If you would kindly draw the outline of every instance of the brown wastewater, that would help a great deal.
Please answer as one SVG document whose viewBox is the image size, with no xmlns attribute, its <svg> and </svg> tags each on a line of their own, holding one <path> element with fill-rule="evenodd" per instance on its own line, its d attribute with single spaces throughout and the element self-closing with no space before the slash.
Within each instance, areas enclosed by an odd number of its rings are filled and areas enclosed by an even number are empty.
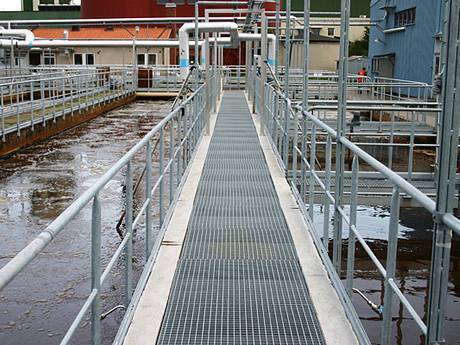
<svg viewBox="0 0 460 345">
<path fill-rule="evenodd" d="M 107 113 L 89 122 L 42 142 L 0 161 L 0 267 L 4 265 L 55 218 L 169 112 L 171 103 L 162 101 L 138 101 Z M 87 206 L 17 278 L 0 293 L 0 345 L 58 345 L 90 292 L 90 220 L 91 208 Z M 402 207 L 400 218 L 400 236 L 398 247 L 397 283 L 416 310 L 425 320 L 428 301 L 427 290 L 429 279 L 432 232 L 433 226 L 431 216 L 421 209 Z M 104 267 L 121 241 L 115 230 L 123 205 L 123 175 L 117 175 L 100 196 L 102 204 L 102 254 Z M 358 206 L 358 228 L 382 261 L 385 257 L 389 210 L 386 206 Z M 460 263 L 459 242 L 454 239 L 447 301 L 446 344 L 460 344 Z M 354 286 L 377 305 L 383 303 L 383 279 L 358 245 Z M 414 321 L 395 298 L 393 310 L 393 327 L 392 344 L 421 345 L 423 340 Z M 103 312 L 123 303 L 123 260 L 119 261 L 103 290 Z M 354 294 L 353 302 L 373 344 L 380 344 L 381 316 L 374 312 L 359 295 Z M 123 310 L 117 310 L 102 321 L 104 344 L 111 344 L 123 315 Z M 134 235 L 135 279 L 139 276 L 144 257 L 143 249 L 144 243 L 143 232 L 139 231 Z M 73 339 L 72 344 L 89 344 L 89 313 L 84 319 Z M 322 212 L 319 206 L 315 210 L 315 225 L 321 230 Z M 143 166 L 135 163 L 135 175 Z"/>
</svg>

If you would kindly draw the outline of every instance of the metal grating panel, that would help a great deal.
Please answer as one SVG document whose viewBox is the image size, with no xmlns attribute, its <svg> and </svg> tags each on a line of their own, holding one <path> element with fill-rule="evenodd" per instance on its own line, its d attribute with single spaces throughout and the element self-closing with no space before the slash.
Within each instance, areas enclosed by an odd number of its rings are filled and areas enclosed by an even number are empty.
<svg viewBox="0 0 460 345">
<path fill-rule="evenodd" d="M 286 222 L 284 218 L 246 102 L 241 92 L 226 92 L 223 100 L 199 185 L 182 252 L 171 290 L 157 345 L 173 344 L 191 345 L 196 344 L 325 344 Z"/>
</svg>

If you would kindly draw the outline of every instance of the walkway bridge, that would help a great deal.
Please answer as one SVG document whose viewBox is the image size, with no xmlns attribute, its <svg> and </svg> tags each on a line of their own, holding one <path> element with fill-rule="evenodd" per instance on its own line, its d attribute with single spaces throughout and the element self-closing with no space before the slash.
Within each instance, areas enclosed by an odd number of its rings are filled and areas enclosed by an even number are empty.
<svg viewBox="0 0 460 345">
<path fill-rule="evenodd" d="M 392 343 L 392 304 L 397 300 L 414 321 L 426 345 L 442 344 L 452 233 L 460 234 L 460 221 L 452 214 L 457 186 L 456 158 L 458 147 L 459 101 L 450 97 L 457 83 L 458 38 L 446 40 L 444 86 L 440 102 L 428 98 L 422 103 L 400 98 L 385 105 L 384 99 L 365 100 L 363 104 L 351 105 L 347 92 L 354 88 L 359 92 L 369 87 L 379 90 L 377 85 L 349 85 L 346 64 L 341 63 L 336 81 L 337 99 L 326 99 L 326 110 L 337 110 L 335 126 L 309 108 L 310 97 L 306 91 L 299 103 L 289 85 L 289 78 L 280 79 L 279 71 L 263 63 L 258 65 L 254 56 L 258 46 L 250 44 L 243 82 L 235 83 L 222 66 L 215 64 L 202 75 L 195 68 L 185 79 L 189 84 L 172 111 L 30 243 L 0 269 L 0 289 L 4 289 L 22 271 L 65 229 L 72 228 L 72 219 L 85 210 L 91 209 L 90 230 L 91 284 L 85 301 L 60 343 L 69 345 L 87 314 L 91 320 L 91 340 L 94 345 L 103 343 L 103 319 L 116 310 L 126 309 L 113 344 L 371 344 L 370 340 L 353 306 L 355 259 L 357 245 L 366 253 L 383 279 L 383 304 L 368 303 L 382 319 L 381 344 Z M 403 198 L 410 198 L 433 216 L 434 223 L 428 318 L 421 318 L 395 279 L 398 249 L 399 212 Z M 378 177 L 387 184 L 384 197 L 390 206 L 387 252 L 383 259 L 374 253 L 361 233 L 357 218 L 357 207 L 365 176 Z M 434 192 L 431 196 L 415 185 L 416 173 L 411 168 L 416 143 L 415 118 L 420 113 L 436 113 L 435 142 L 429 144 L 435 152 L 436 164 L 430 187 Z M 355 133 L 347 123 L 349 105 L 372 113 L 369 122 L 374 122 L 373 112 L 391 112 L 378 117 L 381 129 L 369 126 L 372 136 L 380 134 L 390 138 L 388 146 L 389 164 L 363 149 L 362 141 L 353 140 Z M 108 259 L 101 256 L 104 196 L 115 198 L 118 193 L 125 212 L 123 237 L 115 252 Z M 413 114 L 409 139 L 409 157 L 406 171 L 392 171 L 392 149 L 396 144 L 395 119 L 402 119 L 393 112 Z M 124 277 L 124 300 L 117 306 L 104 305 L 102 295 L 110 290 L 108 278 L 121 270 Z M 133 270 L 133 255 L 144 258 L 141 276 L 136 280 Z M 453 37 L 459 34 L 459 18 L 453 16 L 446 26 Z M 302 74 L 302 90 L 309 90 L 310 79 L 307 65 Z M 122 176 L 126 184 L 120 189 L 110 188 L 114 176 Z M 322 226 L 316 226 L 314 205 L 322 205 Z M 223 76 L 232 80 L 232 88 L 244 86 L 247 90 L 224 90 Z M 266 31 L 262 36 L 262 62 L 267 58 Z M 143 253 L 134 253 L 133 240 L 143 241 Z M 135 182 L 134 169 L 139 160 L 144 169 Z M 346 30 L 342 30 L 342 53 L 348 44 Z M 75 101 L 74 82 L 70 82 L 70 102 Z M 126 88 L 124 83 L 115 91 L 133 92 L 136 87 Z M 93 94 L 100 92 L 97 80 L 92 77 Z M 458 12 L 458 1 L 448 1 L 451 6 Z M 107 98 L 113 89 L 104 82 Z M 135 184 L 143 189 L 143 193 L 134 193 Z M 64 81 L 61 96 L 68 97 Z M 383 95 L 395 95 L 384 87 Z M 284 73 L 290 77 L 289 66 L 285 66 Z"/>
</svg>

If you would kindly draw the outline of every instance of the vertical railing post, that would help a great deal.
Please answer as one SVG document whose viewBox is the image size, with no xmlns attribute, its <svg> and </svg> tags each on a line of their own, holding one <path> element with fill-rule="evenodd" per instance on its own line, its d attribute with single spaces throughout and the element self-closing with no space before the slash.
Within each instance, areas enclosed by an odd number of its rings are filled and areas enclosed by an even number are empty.
<svg viewBox="0 0 460 345">
<path fill-rule="evenodd" d="M 304 111 L 302 107 L 301 114 L 301 119 L 302 123 L 301 130 L 301 152 L 300 156 L 301 160 L 301 180 L 300 191 L 301 199 L 305 204 L 305 195 L 306 173 L 306 166 L 305 161 L 306 157 L 307 139 L 307 120 L 304 114 Z"/>
<path fill-rule="evenodd" d="M 284 142 L 284 155 L 285 173 L 288 178 L 288 170 L 289 172 L 288 163 L 289 129 L 289 123 L 290 107 L 291 105 L 289 99 L 289 81 L 290 57 L 291 57 L 290 53 L 291 41 L 290 43 L 291 29 L 291 0 L 286 0 L 286 13 L 285 44 L 285 65 L 284 78 L 285 76 L 284 85 L 284 94 L 286 98 L 285 111 L 285 118 L 284 127 L 285 131 Z"/>
<path fill-rule="evenodd" d="M 73 101 L 74 87 L 74 83 L 75 77 L 71 77 L 69 78 L 70 86 L 70 113 L 72 117 L 74 112 L 73 105 Z"/>
<path fill-rule="evenodd" d="M 45 113 L 45 83 L 42 79 L 40 82 L 41 104 L 41 107 L 42 123 L 43 126 L 46 126 Z"/>
<path fill-rule="evenodd" d="M 268 21 L 265 14 L 265 11 L 262 11 L 261 22 L 261 62 L 260 71 L 261 71 L 259 87 L 260 99 L 259 113 L 260 119 L 260 127 L 259 131 L 260 135 L 265 135 L 264 124 L 264 120 L 266 116 L 265 105 L 266 96 L 265 91 L 265 84 L 267 80 L 267 47 L 268 39 L 267 41 L 268 27 Z"/>
<path fill-rule="evenodd" d="M 328 252 L 329 242 L 329 233 L 330 211 L 330 200 L 328 195 L 327 195 L 330 191 L 331 170 L 332 146 L 332 139 L 329 133 L 327 136 L 326 146 L 325 167 L 325 181 L 324 206 L 323 231 L 323 242 L 326 252 Z"/>
<path fill-rule="evenodd" d="M 126 259 L 125 268 L 126 272 L 125 273 L 126 302 L 126 306 L 129 304 L 132 296 L 132 260 L 133 250 L 132 246 L 133 222 L 133 170 L 131 161 L 127 163 L 126 182 L 126 210 L 125 223 L 126 227 L 125 232 L 125 236 L 129 236 L 126 244 L 125 255 L 125 261 Z"/>
<path fill-rule="evenodd" d="M 355 248 L 356 236 L 353 230 L 356 228 L 357 214 L 357 206 L 358 198 L 357 200 L 358 186 L 359 162 L 357 155 L 353 156 L 352 169 L 352 180 L 350 200 L 350 220 L 349 233 L 347 253 L 347 261 L 346 284 L 346 290 L 349 296 L 352 297 L 353 281 L 354 270 L 355 252 Z"/>
<path fill-rule="evenodd" d="M 316 159 L 316 125 L 312 122 L 311 134 L 310 153 L 310 160 L 309 189 L 309 207 L 308 211 L 310 219 L 314 222 L 314 204 L 315 182 L 315 176 L 314 178 Z"/>
<path fill-rule="evenodd" d="M 175 138 L 174 121 L 174 117 L 172 117 L 170 123 L 170 136 L 169 140 L 170 154 L 170 158 L 169 179 L 169 203 L 171 206 L 172 200 L 173 202 L 174 188 L 174 177 L 175 155 Z M 207 109 L 210 111 L 210 108 Z"/>
<path fill-rule="evenodd" d="M 31 120 L 31 129 L 33 132 L 34 128 L 34 83 L 32 80 L 30 83 L 30 100 L 31 108 L 30 106 Z"/>
<path fill-rule="evenodd" d="M 100 281 L 101 277 L 101 268 L 100 264 L 101 254 L 101 208 L 98 194 L 93 199 L 91 225 L 91 287 L 92 291 L 96 291 L 96 296 L 91 306 L 91 339 L 92 345 L 101 345 L 101 323 L 100 319 L 101 313 L 101 285 Z"/>
<path fill-rule="evenodd" d="M 348 34 L 350 15 L 350 0 L 341 0 L 341 29 L 339 64 L 339 86 L 338 103 L 337 126 L 336 151 L 335 185 L 334 226 L 334 235 L 333 264 L 340 277 L 341 271 L 342 249 L 342 217 L 338 209 L 342 207 L 342 201 L 344 185 L 345 159 L 345 146 L 340 142 L 345 133 L 346 124 L 347 86 L 348 62 L 348 44 L 349 46 Z"/>
<path fill-rule="evenodd" d="M 160 214 L 159 221 L 160 229 L 163 224 L 164 218 L 164 207 L 163 203 L 164 195 L 164 178 L 165 180 L 164 173 L 164 129 L 163 126 L 160 130 L 159 154 L 159 176 L 160 180 L 159 189 L 159 210 Z M 194 109 L 197 109 L 196 105 Z"/>
<path fill-rule="evenodd" d="M 390 139 L 389 141 L 390 145 L 388 149 L 388 168 L 391 169 L 392 169 L 393 161 L 393 155 L 394 147 L 393 149 L 394 139 L 394 130 L 395 112 L 393 111 L 391 112 L 390 121 L 391 121 L 390 126 Z"/>
<path fill-rule="evenodd" d="M 184 144 L 181 144 L 183 139 L 183 131 L 182 126 L 183 120 L 185 117 L 185 113 L 186 109 L 182 106 L 178 119 L 178 126 L 177 130 L 178 136 L 178 145 L 180 145 L 178 152 L 177 163 L 177 187 L 180 183 L 180 182 L 182 174 L 182 168 Z"/>
<path fill-rule="evenodd" d="M 63 77 L 62 82 L 62 116 L 65 120 L 65 102 L 66 98 L 65 93 L 65 80 Z"/>
<path fill-rule="evenodd" d="M 293 125 L 294 129 L 292 147 L 292 180 L 295 187 L 297 184 L 297 160 L 298 138 L 298 133 L 299 129 L 298 114 L 297 110 L 294 110 L 293 113 L 294 118 Z"/>
<path fill-rule="evenodd" d="M 285 98 L 285 102 L 286 104 L 284 108 L 284 126 L 283 147 L 283 159 L 285 167 L 284 166 L 285 172 L 285 176 L 289 178 L 288 174 L 289 142 L 289 122 L 290 100 L 287 98 Z"/>
<path fill-rule="evenodd" d="M 5 126 L 4 109 L 4 94 L 3 87 L 0 87 L 0 107 L 1 105 L 0 112 L 2 124 L 2 141 L 5 142 L 6 140 Z"/>
<path fill-rule="evenodd" d="M 397 251 L 397 243 L 399 227 L 399 219 L 400 199 L 399 188 L 395 186 L 393 189 L 391 200 L 389 232 L 386 265 L 386 273 L 384 289 L 384 302 L 383 317 L 382 332 L 381 345 L 387 345 L 391 344 L 392 305 L 393 290 L 388 281 L 395 278 Z"/>
<path fill-rule="evenodd" d="M 427 344 L 444 344 L 445 328 L 446 296 L 448 291 L 449 271 L 452 237 L 452 230 L 441 220 L 444 213 L 452 213 L 457 203 L 456 196 L 456 179 L 458 156 L 458 140 L 460 120 L 460 97 L 454 95 L 460 81 L 458 70 L 460 63 L 460 0 L 445 0 L 444 5 L 444 29 L 442 33 L 442 62 L 441 66 L 442 74 L 442 93 L 441 100 L 442 108 L 439 133 L 440 141 L 439 153 L 437 158 L 438 174 L 437 179 L 436 206 L 434 216 L 434 224 L 429 296 Z"/>
<path fill-rule="evenodd" d="M 19 84 L 17 83 L 15 84 L 16 96 L 16 118 L 17 124 L 16 122 L 17 128 L 17 135 L 19 138 L 20 134 L 20 114 L 19 107 L 20 103 L 19 94 Z M 12 104 L 11 102 L 10 104 Z"/>
<path fill-rule="evenodd" d="M 151 140 L 149 139 L 146 145 L 146 154 L 145 158 L 146 162 L 146 173 L 145 192 L 145 196 L 147 203 L 145 214 L 145 225 L 146 223 L 145 232 L 145 250 L 146 254 L 145 258 L 147 262 L 150 255 L 151 242 L 152 230 L 152 183 L 152 151 Z"/>
<path fill-rule="evenodd" d="M 408 182 L 412 182 L 413 164 L 414 145 L 415 137 L 414 139 L 415 128 L 415 124 L 414 111 L 412 111 L 411 114 L 411 129 L 409 146 L 408 165 Z"/>
</svg>

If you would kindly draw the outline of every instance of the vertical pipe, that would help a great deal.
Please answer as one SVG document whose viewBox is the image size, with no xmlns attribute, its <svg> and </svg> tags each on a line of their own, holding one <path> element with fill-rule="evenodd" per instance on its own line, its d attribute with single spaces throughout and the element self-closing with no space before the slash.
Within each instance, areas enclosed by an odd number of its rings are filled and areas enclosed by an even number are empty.
<svg viewBox="0 0 460 345">
<path fill-rule="evenodd" d="M 399 189 L 396 185 L 393 189 L 391 201 L 390 218 L 388 243 L 387 252 L 386 269 L 386 273 L 384 289 L 384 305 L 381 345 L 390 345 L 391 343 L 392 306 L 393 291 L 388 281 L 395 278 L 397 251 L 397 245 L 399 221 L 400 198 Z"/>
<path fill-rule="evenodd" d="M 348 60 L 348 34 L 350 14 L 350 0 L 341 0 L 341 33 L 340 44 L 339 67 L 339 86 L 338 103 L 337 126 L 336 151 L 335 194 L 334 221 L 334 235 L 333 264 L 340 277 L 341 271 L 342 247 L 342 218 L 339 209 L 342 205 L 345 164 L 345 148 L 339 139 L 344 136 L 345 132 L 346 124 L 347 83 L 348 67 L 347 58 Z"/>
<path fill-rule="evenodd" d="M 460 61 L 460 0 L 446 0 L 444 10 L 444 19 L 445 23 L 442 40 L 442 104 L 439 154 L 437 161 L 438 169 L 437 184 L 436 211 L 434 215 L 434 224 L 430 285 L 429 296 L 427 344 L 440 343 L 444 342 L 445 307 L 448 284 L 452 231 L 442 221 L 440 216 L 445 213 L 452 213 L 455 205 L 456 179 L 456 174 L 458 158 L 458 141 L 460 117 L 460 98 L 456 96 L 454 91 L 458 86 L 460 79 L 458 68 Z"/>
<path fill-rule="evenodd" d="M 146 146 L 146 154 L 145 158 L 146 162 L 146 172 L 145 195 L 145 199 L 148 200 L 146 209 L 145 214 L 145 224 L 146 222 L 145 231 L 145 253 L 146 251 L 145 259 L 147 263 L 150 254 L 152 231 L 152 180 L 153 176 L 152 171 L 152 147 L 151 142 L 152 141 L 148 140 Z"/>
<path fill-rule="evenodd" d="M 331 165 L 332 151 L 332 139 L 329 133 L 327 136 L 326 148 L 325 169 L 325 183 L 324 204 L 324 208 L 323 231 L 323 242 L 326 252 L 328 252 L 329 240 L 329 233 L 330 211 L 330 200 L 328 195 L 326 194 L 330 192 Z"/>
<path fill-rule="evenodd" d="M 357 201 L 358 185 L 359 163 L 358 157 L 354 154 L 352 165 L 352 180 L 350 200 L 350 220 L 349 233 L 347 253 L 347 261 L 346 284 L 346 290 L 351 299 L 352 296 L 353 280 L 354 271 L 355 251 L 355 247 L 356 237 L 353 228 L 356 228 L 357 212 Z"/>
<path fill-rule="evenodd" d="M 91 225 L 91 287 L 92 291 L 97 290 L 96 296 L 91 306 L 91 337 L 92 345 L 101 345 L 101 331 L 100 333 L 101 323 L 100 319 L 101 313 L 101 287 L 100 283 L 101 271 L 100 263 L 101 255 L 101 209 L 98 195 L 96 195 L 93 199 Z"/>
</svg>

